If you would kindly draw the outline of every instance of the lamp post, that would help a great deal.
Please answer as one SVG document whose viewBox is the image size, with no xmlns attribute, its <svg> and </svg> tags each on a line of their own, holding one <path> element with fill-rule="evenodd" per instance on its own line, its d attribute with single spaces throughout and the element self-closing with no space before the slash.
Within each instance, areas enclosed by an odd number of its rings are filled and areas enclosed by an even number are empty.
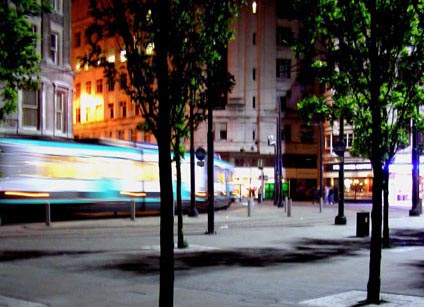
<svg viewBox="0 0 424 307">
<path fill-rule="evenodd" d="M 269 146 L 273 146 L 274 150 L 274 205 L 278 204 L 277 203 L 277 195 L 276 191 L 277 187 L 277 178 L 278 174 L 277 167 L 277 158 L 276 143 L 273 135 L 269 135 L 268 138 L 268 144 Z"/>
<path fill-rule="evenodd" d="M 345 144 L 343 139 L 344 135 L 344 117 L 340 115 L 340 124 L 339 141 L 335 144 L 334 152 L 340 157 L 339 170 L 339 179 L 338 188 L 339 192 L 338 207 L 338 214 L 335 218 L 335 225 L 344 225 L 348 222 L 344 214 L 344 160 L 345 148 L 346 144 Z"/>
<path fill-rule="evenodd" d="M 281 141 L 282 137 L 281 132 L 281 108 L 280 103 L 277 103 L 277 114 L 278 112 L 276 127 L 277 131 L 276 132 L 276 181 L 276 195 L 275 204 L 279 207 L 283 207 L 282 196 L 282 154 Z"/>
<path fill-rule="evenodd" d="M 419 172 L 420 156 L 420 152 L 418 144 L 418 130 L 414 119 L 412 130 L 412 160 L 411 158 L 412 166 L 412 207 L 409 212 L 409 216 L 420 216 L 420 210 L 418 209 L 419 201 Z M 417 108 L 418 110 L 418 105 Z"/>
</svg>

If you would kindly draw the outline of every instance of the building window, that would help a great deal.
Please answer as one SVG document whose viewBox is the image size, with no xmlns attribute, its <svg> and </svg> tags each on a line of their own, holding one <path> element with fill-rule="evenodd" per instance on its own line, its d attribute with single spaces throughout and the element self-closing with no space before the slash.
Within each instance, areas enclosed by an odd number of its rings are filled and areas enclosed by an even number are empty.
<svg viewBox="0 0 424 307">
<path fill-rule="evenodd" d="M 58 45 L 59 47 L 58 40 L 58 34 L 53 33 L 50 37 L 50 59 L 51 59 L 53 63 L 58 64 Z"/>
<path fill-rule="evenodd" d="M 279 78 L 291 78 L 291 60 L 289 59 L 277 59 L 276 68 L 276 77 Z"/>
<path fill-rule="evenodd" d="M 284 125 L 284 129 L 282 134 L 281 134 L 283 139 L 285 142 L 286 143 L 291 143 L 292 139 L 291 141 L 291 126 L 289 125 Z"/>
<path fill-rule="evenodd" d="M 282 47 L 286 46 L 290 46 L 293 44 L 294 40 L 293 32 L 292 31 L 290 27 L 277 27 L 276 36 L 277 36 L 276 39 L 277 46 L 282 46 Z"/>
<path fill-rule="evenodd" d="M 109 114 L 109 118 L 112 119 L 114 118 L 114 105 L 115 104 L 112 103 L 108 104 Z"/>
<path fill-rule="evenodd" d="M 120 89 L 124 89 L 125 90 L 127 86 L 126 87 L 127 83 L 127 75 L 124 73 L 123 72 L 120 76 Z"/>
<path fill-rule="evenodd" d="M 35 36 L 33 38 L 32 45 L 33 45 L 36 50 L 37 48 L 37 44 L 38 40 L 36 38 L 38 34 L 37 26 L 36 25 L 32 25 L 31 28 L 32 31 Z"/>
<path fill-rule="evenodd" d="M 292 16 L 296 14 L 293 9 L 292 7 L 293 7 L 289 1 L 276 1 L 277 3 L 277 17 L 281 19 L 289 19 L 294 17 Z"/>
<path fill-rule="evenodd" d="M 227 123 L 216 123 L 215 127 L 217 132 L 218 141 L 221 140 L 227 140 Z"/>
<path fill-rule="evenodd" d="M 114 91 L 115 81 L 114 79 L 108 79 L 107 82 L 107 87 L 109 92 Z"/>
<path fill-rule="evenodd" d="M 56 95 L 56 111 L 55 109 L 56 117 L 56 130 L 59 131 L 64 132 L 65 130 L 65 118 L 66 120 L 65 111 L 65 101 L 66 96 L 64 92 L 57 92 Z"/>
<path fill-rule="evenodd" d="M 257 126 L 255 123 L 252 128 L 252 141 L 256 141 L 256 134 Z"/>
<path fill-rule="evenodd" d="M 91 94 L 91 81 L 87 81 L 89 82 L 86 82 L 86 92 L 87 94 Z"/>
<path fill-rule="evenodd" d="M 252 108 L 255 109 L 256 107 L 256 98 L 254 95 L 252 98 Z"/>
<path fill-rule="evenodd" d="M 346 148 L 351 148 L 353 144 L 353 134 L 351 133 L 345 133 L 344 136 L 344 141 Z"/>
<path fill-rule="evenodd" d="M 39 95 L 38 91 L 28 90 L 22 90 L 22 99 L 23 117 L 22 119 L 24 127 L 28 127 L 39 128 Z"/>
<path fill-rule="evenodd" d="M 256 32 L 254 32 L 252 38 L 252 44 L 255 45 L 256 45 L 256 36 L 257 38 Z"/>
<path fill-rule="evenodd" d="M 312 126 L 302 125 L 301 128 L 300 134 L 301 139 L 301 143 L 308 144 L 313 144 L 313 130 Z"/>
<path fill-rule="evenodd" d="M 125 136 L 125 131 L 123 130 L 117 130 L 117 139 L 124 140 Z"/>
<path fill-rule="evenodd" d="M 97 79 L 96 82 L 96 93 L 102 93 L 103 91 L 103 79 Z"/>
<path fill-rule="evenodd" d="M 255 80 L 256 80 L 256 68 L 253 68 L 252 73 L 252 79 Z"/>
<path fill-rule="evenodd" d="M 107 62 L 111 63 L 115 63 L 115 49 L 109 49 L 108 51 Z"/>
<path fill-rule="evenodd" d="M 77 83 L 75 87 L 75 94 L 77 99 L 79 99 L 81 94 L 81 83 Z"/>
<path fill-rule="evenodd" d="M 126 103 L 125 101 L 121 101 L 120 103 L 121 117 L 126 117 L 127 115 L 127 108 Z"/>
<path fill-rule="evenodd" d="M 80 108 L 76 108 L 76 123 L 81 123 L 81 110 Z"/>
<path fill-rule="evenodd" d="M 120 53 L 120 62 L 123 63 L 127 61 L 126 54 L 126 50 L 121 50 Z"/>
<path fill-rule="evenodd" d="M 60 7 L 59 6 L 59 0 L 52 0 L 50 1 L 52 9 L 55 11 L 59 11 Z"/>
<path fill-rule="evenodd" d="M 287 110 L 287 97 L 285 96 L 280 96 L 280 111 L 282 112 L 286 112 Z"/>
<path fill-rule="evenodd" d="M 76 32 L 74 35 L 74 47 L 77 48 L 81 46 L 81 32 Z"/>
</svg>

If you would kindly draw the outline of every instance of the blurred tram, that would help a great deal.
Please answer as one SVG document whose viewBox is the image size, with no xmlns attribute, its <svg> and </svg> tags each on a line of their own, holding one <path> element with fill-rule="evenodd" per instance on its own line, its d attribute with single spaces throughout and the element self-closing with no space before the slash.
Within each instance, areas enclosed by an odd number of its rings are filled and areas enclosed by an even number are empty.
<svg viewBox="0 0 424 307">
<path fill-rule="evenodd" d="M 6 208 L 15 205 L 45 204 L 47 200 L 52 204 L 87 210 L 105 209 L 115 211 L 128 210 L 130 201 L 135 201 L 137 211 L 160 211 L 160 195 L 158 149 L 155 144 L 95 140 L 81 142 L 71 141 L 56 141 L 36 139 L 14 138 L 0 138 L 0 206 Z M 225 208 L 231 205 L 231 193 L 229 184 L 232 180 L 233 165 L 214 156 L 214 169 L 215 209 Z M 207 168 L 197 159 L 195 165 L 196 203 L 199 209 L 206 209 L 207 199 Z M 188 153 L 182 162 L 182 195 L 183 211 L 190 207 L 190 161 Z M 173 168 L 174 201 L 175 197 L 175 166 Z"/>
</svg>

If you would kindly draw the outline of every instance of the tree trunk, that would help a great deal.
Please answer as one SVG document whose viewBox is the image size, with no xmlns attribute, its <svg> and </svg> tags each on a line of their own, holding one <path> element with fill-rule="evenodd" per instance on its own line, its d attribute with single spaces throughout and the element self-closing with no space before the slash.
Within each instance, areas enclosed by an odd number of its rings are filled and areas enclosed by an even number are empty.
<svg viewBox="0 0 424 307">
<path fill-rule="evenodd" d="M 161 197 L 160 222 L 160 278 L 159 301 L 159 306 L 164 307 L 169 307 L 173 306 L 174 296 L 174 258 L 173 209 L 172 174 L 170 142 L 171 144 L 171 134 L 170 117 L 171 103 L 169 97 L 168 68 L 167 64 L 169 27 L 170 13 L 170 0 L 162 0 L 158 2 L 159 6 L 159 14 L 160 34 L 157 49 L 158 80 L 159 102 L 159 128 L 157 133 L 157 137 L 159 150 L 159 168 Z"/>
<path fill-rule="evenodd" d="M 382 197 L 383 175 L 382 166 L 380 162 L 380 167 L 378 167 L 379 162 L 374 169 L 374 176 L 372 192 L 373 192 L 372 201 L 372 211 L 371 216 L 372 226 L 371 239 L 370 252 L 369 273 L 367 301 L 369 303 L 378 304 L 380 303 L 381 273 L 381 261 L 382 233 L 381 229 L 382 223 Z"/>
<path fill-rule="evenodd" d="M 373 169 L 372 206 L 372 211 L 371 215 L 372 223 L 371 241 L 370 248 L 369 277 L 367 288 L 367 303 L 380 304 L 381 274 L 382 226 L 382 189 L 384 177 L 383 174 L 383 167 L 384 149 L 382 145 L 383 138 L 382 127 L 382 109 L 384 109 L 384 102 L 380 100 L 380 93 L 381 83 L 380 79 L 383 67 L 378 55 L 378 49 L 376 39 L 378 30 L 377 25 L 379 21 L 376 10 L 376 2 L 372 1 L 368 4 L 371 18 L 371 22 L 369 43 L 370 73 L 370 81 L 369 85 L 370 93 L 370 100 L 369 104 L 372 118 L 371 157 L 371 161 Z"/>
<path fill-rule="evenodd" d="M 389 163 L 385 163 L 384 168 L 384 172 L 383 177 L 384 175 L 383 186 L 383 193 L 384 197 L 383 198 L 384 202 L 383 211 L 384 209 L 383 216 L 383 247 L 385 248 L 389 248 L 390 246 L 390 240 L 389 219 L 389 198 L 388 200 L 389 194 Z"/>
</svg>

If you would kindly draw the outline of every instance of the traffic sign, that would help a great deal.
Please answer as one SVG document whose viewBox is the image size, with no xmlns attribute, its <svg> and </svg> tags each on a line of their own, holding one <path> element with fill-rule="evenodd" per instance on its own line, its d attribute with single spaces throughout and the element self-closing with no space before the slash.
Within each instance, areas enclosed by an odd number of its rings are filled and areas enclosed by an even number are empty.
<svg viewBox="0 0 424 307">
<path fill-rule="evenodd" d="M 195 152 L 195 155 L 198 160 L 202 161 L 204 160 L 206 156 L 206 152 L 204 148 L 200 147 L 198 147 Z"/>
</svg>

